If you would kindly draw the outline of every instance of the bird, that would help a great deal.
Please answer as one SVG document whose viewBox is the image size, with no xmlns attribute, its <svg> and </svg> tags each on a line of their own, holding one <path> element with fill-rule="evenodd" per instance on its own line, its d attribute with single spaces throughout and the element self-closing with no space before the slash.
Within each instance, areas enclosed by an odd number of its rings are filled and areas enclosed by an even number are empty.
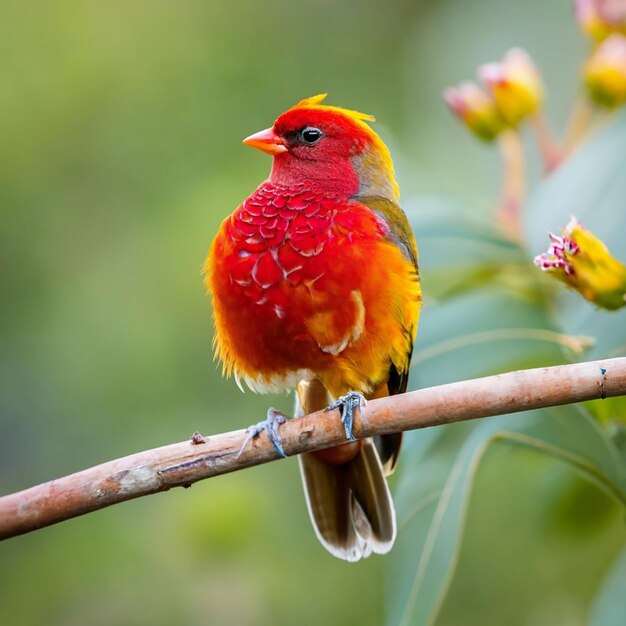
<svg viewBox="0 0 626 626">
<path fill-rule="evenodd" d="M 327 408 L 340 408 L 347 443 L 329 449 L 300 455 L 299 462 L 310 518 L 319 541 L 333 556 L 355 562 L 374 553 L 385 554 L 392 548 L 396 534 L 395 510 L 386 479 L 396 466 L 402 433 L 355 440 L 351 428 L 356 410 L 366 411 L 366 400 L 405 392 L 422 300 L 416 242 L 407 217 L 399 205 L 399 190 L 389 149 L 371 126 L 374 116 L 324 103 L 326 93 L 303 99 L 280 115 L 271 127 L 247 137 L 242 143 L 273 156 L 270 176 L 222 222 L 210 248 L 202 273 L 213 305 L 215 358 L 221 362 L 223 374 L 261 394 L 295 390 L 295 416 Z M 249 439 L 265 431 L 278 453 L 285 457 L 279 430 L 286 417 L 271 407 L 266 420 L 248 429 Z"/>
</svg>

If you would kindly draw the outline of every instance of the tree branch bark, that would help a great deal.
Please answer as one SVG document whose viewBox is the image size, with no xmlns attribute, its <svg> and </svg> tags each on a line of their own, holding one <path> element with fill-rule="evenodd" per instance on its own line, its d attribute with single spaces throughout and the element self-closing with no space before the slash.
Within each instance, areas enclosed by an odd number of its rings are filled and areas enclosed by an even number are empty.
<svg viewBox="0 0 626 626">
<path fill-rule="evenodd" d="M 254 440 L 238 455 L 247 432 L 243 429 L 205 438 L 196 434 L 190 440 L 142 452 L 115 460 L 0 498 L 0 540 L 21 534 L 124 501 L 181 486 L 186 487 L 199 480 L 279 459 L 265 435 Z M 371 400 L 355 420 L 354 435 L 359 438 L 479 418 L 626 394 L 626 357 L 552 367 L 524 370 L 428 388 L 393 397 Z M 318 412 L 289 421 L 281 427 L 284 449 L 289 456 L 345 443 L 345 435 L 337 411 Z"/>
</svg>

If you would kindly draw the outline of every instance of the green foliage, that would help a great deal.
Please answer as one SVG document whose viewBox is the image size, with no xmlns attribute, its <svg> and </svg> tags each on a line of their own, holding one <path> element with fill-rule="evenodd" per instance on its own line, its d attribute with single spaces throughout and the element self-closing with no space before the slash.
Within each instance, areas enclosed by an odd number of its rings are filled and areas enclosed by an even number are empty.
<svg viewBox="0 0 626 626">
<path fill-rule="evenodd" d="M 585 408 L 569 406 L 429 429 L 410 434 L 401 462 L 396 494 L 399 520 L 398 548 L 391 554 L 388 572 L 388 624 L 585 624 L 596 591 L 626 539 L 622 517 L 626 500 L 626 467 L 616 445 Z M 521 368 L 554 364 L 572 358 L 607 357 L 625 353 L 626 311 L 611 313 L 600 311 L 576 294 L 572 297 L 553 281 L 546 282 L 531 262 L 531 253 L 499 239 L 488 224 L 478 223 L 457 207 L 443 208 L 442 202 L 413 205 L 411 215 L 420 243 L 426 305 L 421 324 L 429 330 L 417 341 L 411 385 L 415 388 Z M 599 229 L 610 247 L 618 251 L 626 229 L 623 201 L 626 182 L 626 118 L 616 122 L 541 186 L 527 210 L 531 247 L 546 247 L 536 234 L 568 222 L 570 210 L 595 230 L 598 217 L 612 220 Z M 616 581 L 603 588 L 601 606 L 609 606 L 624 590 Z M 617 401 L 610 404 L 612 419 L 626 418 Z M 582 351 L 588 342 L 576 337 L 583 334 L 594 339 L 591 351 Z M 602 620 L 615 609 L 597 609 Z"/>
<path fill-rule="evenodd" d="M 623 592 L 624 581 L 626 578 L 626 548 L 615 561 L 598 592 L 593 604 L 589 622 L 591 626 L 612 626 L 621 622 L 626 612 L 626 597 Z"/>
</svg>

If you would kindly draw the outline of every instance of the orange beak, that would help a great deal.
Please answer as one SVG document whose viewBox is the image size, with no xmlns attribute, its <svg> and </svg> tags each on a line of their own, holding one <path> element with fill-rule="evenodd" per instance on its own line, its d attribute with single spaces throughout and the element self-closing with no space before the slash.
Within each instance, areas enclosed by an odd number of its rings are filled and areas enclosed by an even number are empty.
<svg viewBox="0 0 626 626">
<path fill-rule="evenodd" d="M 284 140 L 276 134 L 272 128 L 268 128 L 249 136 L 243 140 L 244 144 L 262 151 L 271 155 L 276 155 L 287 151 L 288 148 Z"/>
</svg>

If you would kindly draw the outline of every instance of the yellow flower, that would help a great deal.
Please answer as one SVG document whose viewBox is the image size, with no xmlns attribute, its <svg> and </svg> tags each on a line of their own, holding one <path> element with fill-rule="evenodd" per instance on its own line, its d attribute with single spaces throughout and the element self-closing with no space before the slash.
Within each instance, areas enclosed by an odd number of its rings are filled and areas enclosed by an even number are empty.
<svg viewBox="0 0 626 626">
<path fill-rule="evenodd" d="M 472 82 L 465 82 L 455 88 L 449 88 L 444 91 L 443 97 L 450 108 L 465 124 L 472 132 L 485 141 L 491 141 L 500 133 L 504 125 L 494 103 L 485 92 Z"/>
<path fill-rule="evenodd" d="M 585 64 L 583 70 L 585 82 L 592 98 L 599 104 L 611 108 L 623 104 L 626 100 L 626 36 L 615 33 L 599 44 Z"/>
<path fill-rule="evenodd" d="M 506 123 L 514 127 L 538 109 L 543 99 L 543 88 L 539 74 L 531 58 L 523 49 L 513 48 L 506 53 L 501 63 L 492 63 L 484 65 L 479 68 L 479 75 L 491 93 L 497 109 Z"/>
<path fill-rule="evenodd" d="M 603 308 L 614 310 L 626 306 L 626 266 L 613 258 L 604 243 L 591 232 L 579 223 L 573 216 L 560 237 L 552 233 L 548 233 L 552 243 L 547 252 L 537 256 L 534 260 L 535 264 L 581 294 L 586 299 Z"/>
<path fill-rule="evenodd" d="M 626 33 L 626 0 L 576 0 L 575 7 L 576 18 L 583 32 L 596 41 L 601 41 L 614 32 L 619 32 Z"/>
</svg>

